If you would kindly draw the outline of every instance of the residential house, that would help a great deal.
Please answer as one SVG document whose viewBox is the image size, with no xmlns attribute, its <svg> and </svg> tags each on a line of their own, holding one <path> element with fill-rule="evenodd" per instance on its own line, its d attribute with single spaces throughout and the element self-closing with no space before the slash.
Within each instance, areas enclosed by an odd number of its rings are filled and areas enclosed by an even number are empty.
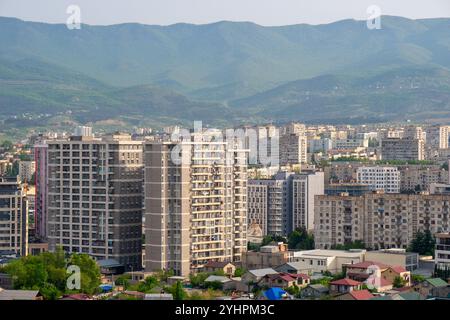
<svg viewBox="0 0 450 320">
<path fill-rule="evenodd" d="M 38 290 L 5 290 L 0 288 L 0 300 L 41 300 L 43 299 L 41 295 Z"/>
<path fill-rule="evenodd" d="M 371 292 L 366 289 L 362 290 L 354 290 L 352 291 L 339 296 L 335 297 L 336 300 L 369 300 L 373 298 L 374 296 Z"/>
<path fill-rule="evenodd" d="M 341 294 L 348 293 L 354 290 L 360 290 L 362 286 L 362 283 L 348 278 L 344 278 L 344 279 L 337 280 L 330 282 L 330 294 Z"/>
<path fill-rule="evenodd" d="M 242 277 L 242 282 L 246 283 L 247 284 L 256 283 L 260 281 L 265 275 L 270 274 L 277 274 L 278 272 L 271 268 L 263 268 L 265 269 L 260 269 L 248 270 Z"/>
<path fill-rule="evenodd" d="M 426 279 L 420 283 L 414 286 L 414 291 L 419 293 L 422 297 L 427 297 L 432 296 L 432 292 L 436 290 L 438 290 L 438 288 L 443 288 L 448 286 L 448 283 L 443 280 L 439 278 L 430 278 Z"/>
<path fill-rule="evenodd" d="M 242 264 L 245 269 L 250 270 L 255 269 L 272 268 L 283 264 L 289 261 L 289 253 L 286 244 L 280 243 L 273 243 L 273 244 L 261 247 L 259 251 L 247 251 L 242 254 Z"/>
<path fill-rule="evenodd" d="M 224 262 L 218 261 L 209 261 L 204 267 L 204 271 L 209 273 L 213 273 L 222 272 L 226 275 L 233 276 L 235 272 L 236 268 L 237 267 L 233 264 L 229 262 L 223 261 Z"/>
<path fill-rule="evenodd" d="M 400 266 L 390 266 L 390 267 L 383 272 L 382 272 L 381 276 L 385 279 L 391 283 L 393 283 L 396 277 L 398 277 L 402 278 L 405 282 L 405 286 L 410 286 L 411 284 L 411 276 L 410 272 L 405 269 L 404 267 Z"/>
<path fill-rule="evenodd" d="M 305 299 L 319 299 L 329 294 L 329 288 L 323 285 L 319 284 L 313 284 L 315 285 L 310 284 L 305 288 L 301 291 L 301 297 Z"/>
<path fill-rule="evenodd" d="M 297 274 L 279 273 L 277 274 L 268 274 L 263 277 L 258 283 L 259 287 L 270 287 L 268 288 L 276 287 L 287 288 L 295 285 L 299 287 L 303 287 L 307 286 L 310 282 L 309 276 L 302 274 Z"/>
</svg>

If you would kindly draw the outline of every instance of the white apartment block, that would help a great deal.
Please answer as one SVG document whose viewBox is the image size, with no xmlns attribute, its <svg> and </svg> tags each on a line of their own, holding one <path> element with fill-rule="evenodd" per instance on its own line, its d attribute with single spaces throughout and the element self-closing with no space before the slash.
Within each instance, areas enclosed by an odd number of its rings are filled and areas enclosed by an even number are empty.
<svg viewBox="0 0 450 320">
<path fill-rule="evenodd" d="M 26 256 L 28 249 L 28 204 L 25 191 L 20 181 L 15 178 L 0 178 L 0 251 L 13 252 L 21 256 Z"/>
<path fill-rule="evenodd" d="M 449 230 L 449 215 L 450 195 L 429 195 L 419 194 L 415 195 L 401 194 L 380 194 L 374 193 L 361 196 L 317 196 L 315 203 L 315 239 L 316 247 L 326 249 L 358 240 L 363 241 L 366 247 L 374 250 L 392 248 L 407 248 L 417 232 L 428 230 L 433 234 Z"/>
<path fill-rule="evenodd" d="M 224 261 L 239 262 L 247 247 L 247 151 L 229 146 L 227 142 L 198 141 L 195 137 L 192 141 L 174 142 L 146 142 L 145 147 L 145 224 L 146 244 L 145 265 L 146 271 L 166 270 L 173 269 L 176 275 L 186 276 L 194 272 L 198 272 L 210 261 Z M 181 158 L 177 159 L 176 154 L 181 154 Z"/>
<path fill-rule="evenodd" d="M 396 167 L 378 166 L 364 166 L 357 169 L 357 182 L 363 184 L 369 185 L 370 189 L 374 191 L 378 190 L 383 191 L 387 193 L 400 193 L 400 173 Z"/>
<path fill-rule="evenodd" d="M 142 166 L 142 142 L 131 140 L 130 134 L 115 134 L 101 138 L 89 136 L 75 136 L 62 140 L 48 140 L 48 157 L 47 161 L 48 173 L 47 201 L 49 250 L 53 251 L 59 245 L 68 253 L 86 253 L 96 259 L 115 259 L 127 269 L 141 270 L 142 266 L 142 189 L 143 185 Z"/>
</svg>

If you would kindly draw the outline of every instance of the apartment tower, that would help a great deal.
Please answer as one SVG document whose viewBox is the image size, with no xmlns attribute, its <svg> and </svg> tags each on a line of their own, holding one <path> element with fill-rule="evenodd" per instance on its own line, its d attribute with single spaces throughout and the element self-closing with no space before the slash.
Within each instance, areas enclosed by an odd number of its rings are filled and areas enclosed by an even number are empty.
<svg viewBox="0 0 450 320">
<path fill-rule="evenodd" d="M 47 201 L 49 250 L 55 250 L 59 245 L 68 253 L 86 253 L 98 260 L 105 259 L 115 259 L 128 270 L 140 270 L 142 266 L 142 197 L 143 191 L 142 142 L 132 140 L 129 134 L 115 134 L 101 138 L 90 136 L 73 136 L 66 140 L 55 140 L 47 141 L 48 149 L 48 194 Z"/>
<path fill-rule="evenodd" d="M 145 266 L 147 272 L 161 269 L 172 270 L 178 275 L 184 276 L 201 271 L 205 264 L 211 261 L 241 261 L 241 254 L 246 251 L 247 211 L 247 151 L 239 148 L 231 143 L 210 141 L 206 133 L 196 133 L 190 139 L 183 141 L 149 142 L 145 143 L 145 227 L 146 243 Z"/>
</svg>

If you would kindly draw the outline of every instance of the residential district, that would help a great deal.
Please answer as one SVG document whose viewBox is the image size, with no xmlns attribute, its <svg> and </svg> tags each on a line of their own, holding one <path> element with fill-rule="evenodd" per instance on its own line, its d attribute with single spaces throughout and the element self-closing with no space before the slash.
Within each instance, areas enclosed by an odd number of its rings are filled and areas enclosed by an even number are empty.
<svg viewBox="0 0 450 320">
<path fill-rule="evenodd" d="M 51 299 L 74 300 L 175 300 L 191 299 L 254 300 L 324 299 L 347 300 L 438 300 L 450 298 L 450 233 L 449 125 L 385 124 L 351 126 L 311 125 L 290 123 L 283 125 L 249 126 L 227 130 L 187 130 L 174 126 L 155 131 L 149 128 L 134 129 L 131 133 L 118 132 L 110 134 L 95 132 L 89 127 L 77 127 L 74 132 L 51 132 L 30 135 L 25 141 L 3 141 L 0 150 L 0 300 L 36 300 Z"/>
</svg>

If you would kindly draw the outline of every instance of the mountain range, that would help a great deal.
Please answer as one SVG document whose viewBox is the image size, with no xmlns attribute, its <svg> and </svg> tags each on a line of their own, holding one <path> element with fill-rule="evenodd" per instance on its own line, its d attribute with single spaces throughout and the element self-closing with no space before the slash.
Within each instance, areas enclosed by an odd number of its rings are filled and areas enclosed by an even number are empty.
<svg viewBox="0 0 450 320">
<path fill-rule="evenodd" d="M 203 25 L 179 24 L 167 26 L 142 25 L 133 23 L 107 26 L 82 25 L 81 30 L 69 30 L 65 25 L 28 22 L 12 18 L 0 17 L 0 105 L 5 126 L 25 126 L 52 125 L 63 122 L 123 123 L 127 125 L 182 123 L 199 120 L 216 125 L 247 123 L 293 121 L 322 122 L 376 122 L 404 120 L 450 121 L 450 18 L 414 20 L 382 15 L 380 30 L 368 30 L 365 21 L 345 20 L 323 25 L 298 25 L 267 27 L 247 22 L 220 22 Z"/>
</svg>

